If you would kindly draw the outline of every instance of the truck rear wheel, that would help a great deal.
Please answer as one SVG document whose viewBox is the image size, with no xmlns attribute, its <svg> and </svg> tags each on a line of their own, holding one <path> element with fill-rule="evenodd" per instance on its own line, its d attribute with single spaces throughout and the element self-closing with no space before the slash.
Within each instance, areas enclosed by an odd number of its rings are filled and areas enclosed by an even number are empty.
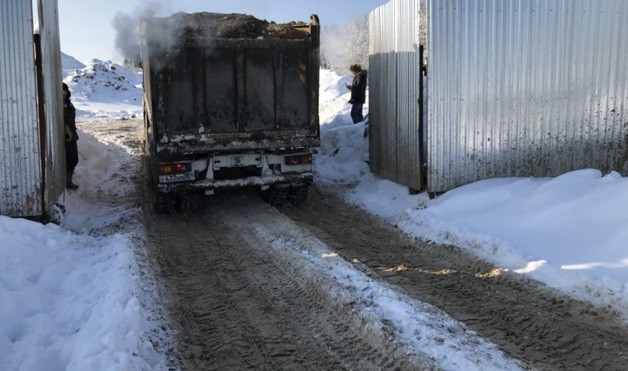
<svg viewBox="0 0 628 371">
<path fill-rule="evenodd" d="M 288 200 L 291 204 L 296 205 L 303 203 L 306 199 L 309 185 L 305 184 L 301 184 L 303 185 L 292 186 L 288 194 Z"/>
<path fill-rule="evenodd" d="M 290 187 L 286 185 L 278 184 L 280 185 L 274 185 L 270 186 L 267 190 L 262 190 L 261 193 L 262 198 L 271 205 L 277 207 L 281 207 L 286 203 Z"/>
<path fill-rule="evenodd" d="M 171 214 L 176 212 L 176 200 L 175 196 L 169 193 L 166 193 L 155 191 L 153 193 L 153 206 L 155 211 L 160 214 Z"/>
<path fill-rule="evenodd" d="M 289 202 L 295 206 L 304 202 L 307 196 L 308 186 L 307 184 L 295 185 L 286 185 L 281 184 L 270 186 L 268 190 L 261 191 L 262 198 L 271 205 L 279 208 Z"/>
<path fill-rule="evenodd" d="M 180 211 L 185 212 L 192 212 L 197 211 L 200 207 L 203 199 L 203 195 L 197 192 L 189 193 L 179 196 L 179 207 Z"/>
</svg>

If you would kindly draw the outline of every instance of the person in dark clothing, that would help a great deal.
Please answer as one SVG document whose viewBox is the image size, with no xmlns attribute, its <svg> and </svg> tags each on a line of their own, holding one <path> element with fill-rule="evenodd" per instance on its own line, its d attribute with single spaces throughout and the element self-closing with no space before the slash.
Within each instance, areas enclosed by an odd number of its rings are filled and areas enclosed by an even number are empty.
<svg viewBox="0 0 628 371">
<path fill-rule="evenodd" d="M 354 77 L 351 85 L 346 85 L 349 90 L 351 90 L 351 97 L 348 103 L 352 104 L 351 115 L 354 124 L 364 120 L 363 113 L 363 108 L 366 98 L 367 75 L 367 71 L 362 69 L 360 64 L 354 64 L 350 66 L 350 71 L 353 73 Z"/>
<path fill-rule="evenodd" d="M 62 83 L 63 96 L 64 116 L 65 143 L 66 157 L 66 187 L 69 189 L 75 190 L 80 187 L 72 181 L 73 175 L 75 168 L 79 161 L 77 144 L 78 138 L 77 130 L 75 121 L 76 113 L 75 108 L 70 100 L 71 94 L 66 83 Z"/>
</svg>

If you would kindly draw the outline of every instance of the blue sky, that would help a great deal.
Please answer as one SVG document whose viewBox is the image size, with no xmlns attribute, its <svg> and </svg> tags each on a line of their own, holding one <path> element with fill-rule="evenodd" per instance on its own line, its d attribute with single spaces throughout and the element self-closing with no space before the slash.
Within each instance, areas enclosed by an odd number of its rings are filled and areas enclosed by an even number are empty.
<svg viewBox="0 0 628 371">
<path fill-rule="evenodd" d="M 257 18 L 282 23 L 290 21 L 309 21 L 310 14 L 318 14 L 322 25 L 336 24 L 341 25 L 357 17 L 368 13 L 379 6 L 385 3 L 389 0 L 223 0 L 219 1 L 203 0 L 152 1 L 140 0 L 109 0 L 105 1 L 59 0 L 59 16 L 62 51 L 82 61 L 94 58 L 119 62 L 122 58 L 115 52 L 114 43 L 115 33 L 111 22 L 118 10 L 130 15 L 135 15 L 152 4 L 158 4 L 161 8 L 159 15 L 167 15 L 180 11 L 186 12 L 205 11 L 225 13 L 243 13 L 252 15 Z"/>
</svg>

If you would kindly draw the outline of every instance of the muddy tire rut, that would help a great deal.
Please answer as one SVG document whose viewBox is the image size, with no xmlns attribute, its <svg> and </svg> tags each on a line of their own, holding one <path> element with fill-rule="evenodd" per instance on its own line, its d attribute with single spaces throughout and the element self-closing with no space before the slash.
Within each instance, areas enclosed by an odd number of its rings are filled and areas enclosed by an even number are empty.
<svg viewBox="0 0 628 371">
<path fill-rule="evenodd" d="M 146 214 L 146 225 L 149 231 L 148 240 L 161 272 L 162 294 L 169 308 L 177 337 L 179 358 L 184 370 L 343 370 L 417 369 L 416 364 L 427 364 L 418 359 L 400 358 L 394 341 L 368 338 L 368 333 L 353 325 L 351 308 L 329 301 L 320 285 L 307 279 L 296 266 L 291 266 L 291 259 L 274 253 L 269 246 L 245 226 L 250 221 L 255 220 L 261 224 L 265 218 L 281 217 L 278 211 L 260 200 L 255 193 L 241 197 L 213 198 L 212 204 L 202 211 L 191 214 L 162 216 L 150 212 Z"/>
<path fill-rule="evenodd" d="M 347 261 L 353 262 L 357 269 L 375 273 L 383 280 L 392 284 L 411 297 L 436 306 L 495 344 L 511 357 L 521 360 L 534 369 L 591 370 L 625 370 L 628 364 L 628 328 L 613 313 L 561 295 L 538 283 L 499 269 L 477 259 L 456 247 L 428 243 L 401 233 L 397 228 L 357 208 L 347 204 L 333 194 L 315 187 L 309 194 L 308 202 L 299 207 L 285 207 L 281 211 L 330 246 Z"/>
</svg>

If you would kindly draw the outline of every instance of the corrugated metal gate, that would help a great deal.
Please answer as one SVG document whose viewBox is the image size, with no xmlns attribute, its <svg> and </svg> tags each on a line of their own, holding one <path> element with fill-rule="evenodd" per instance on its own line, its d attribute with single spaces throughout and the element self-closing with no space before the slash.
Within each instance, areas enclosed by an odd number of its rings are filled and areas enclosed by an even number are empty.
<svg viewBox="0 0 628 371">
<path fill-rule="evenodd" d="M 628 5 L 625 0 L 442 0 L 429 2 L 428 143 L 428 191 L 441 192 L 482 179 L 496 177 L 529 176 L 539 177 L 554 176 L 577 169 L 594 168 L 607 172 L 613 170 L 628 175 Z"/>
<path fill-rule="evenodd" d="M 13 216 L 42 216 L 64 190 L 64 150 L 62 138 L 62 105 L 60 96 L 61 70 L 57 8 L 57 0 L 39 1 L 39 19 L 42 71 L 38 90 L 33 29 L 33 9 L 31 0 L 3 0 L 0 4 L 0 215 Z"/>
<path fill-rule="evenodd" d="M 41 188 L 42 182 L 38 122 L 37 98 L 33 37 L 33 16 L 31 0 L 2 0 L 0 4 L 0 190 L 0 214 L 9 216 L 42 215 L 42 195 Z"/>
<path fill-rule="evenodd" d="M 628 39 L 624 36 L 628 28 L 628 3 L 624 0 L 428 0 L 429 42 L 426 136 L 426 155 L 422 153 L 421 129 L 418 108 L 415 104 L 419 96 L 419 62 L 415 57 L 418 44 L 419 0 L 393 0 L 370 13 L 370 165 L 375 174 L 416 189 L 426 186 L 428 191 L 438 193 L 482 179 L 517 176 L 548 177 L 583 168 L 595 168 L 607 172 L 614 170 L 628 176 Z M 417 182 L 425 175 L 428 182 Z"/>
<path fill-rule="evenodd" d="M 56 0 L 39 0 L 39 25 L 41 48 L 42 91 L 46 109 L 44 112 L 45 120 L 42 130 L 45 134 L 45 156 L 43 160 L 45 177 L 44 198 L 44 206 L 46 212 L 51 206 L 65 190 L 65 150 L 63 118 L 63 105 L 61 93 L 62 70 L 59 27 L 58 4 Z"/>
<path fill-rule="evenodd" d="M 423 188 L 422 174 L 423 170 L 421 158 L 422 138 L 420 99 L 421 83 L 421 59 L 419 33 L 419 1 L 393 0 L 370 13 L 369 23 L 369 136 L 370 168 L 375 174 L 418 190 Z"/>
</svg>

